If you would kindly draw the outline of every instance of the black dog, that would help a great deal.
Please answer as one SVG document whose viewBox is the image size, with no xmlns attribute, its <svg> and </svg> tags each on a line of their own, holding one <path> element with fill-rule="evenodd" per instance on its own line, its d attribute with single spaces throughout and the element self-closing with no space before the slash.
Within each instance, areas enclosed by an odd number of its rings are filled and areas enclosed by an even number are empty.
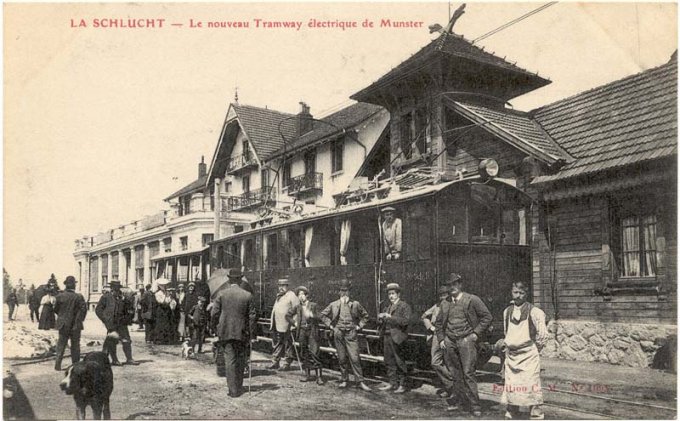
<svg viewBox="0 0 680 421">
<path fill-rule="evenodd" d="M 85 419 L 87 404 L 92 407 L 94 419 L 101 419 L 103 411 L 103 419 L 111 419 L 109 399 L 113 389 L 113 374 L 107 353 L 101 352 L 93 352 L 87 354 L 84 358 L 67 369 L 65 377 L 60 384 L 61 389 L 68 395 L 73 395 L 76 406 L 76 419 Z"/>
</svg>

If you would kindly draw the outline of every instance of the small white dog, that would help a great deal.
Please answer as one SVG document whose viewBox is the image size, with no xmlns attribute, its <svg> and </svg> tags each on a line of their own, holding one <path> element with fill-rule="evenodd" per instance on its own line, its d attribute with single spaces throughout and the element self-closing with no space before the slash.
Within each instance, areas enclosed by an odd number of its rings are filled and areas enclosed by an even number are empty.
<svg viewBox="0 0 680 421">
<path fill-rule="evenodd" d="M 194 350 L 192 346 L 189 344 L 189 340 L 187 340 L 182 343 L 182 357 L 185 359 L 189 359 L 194 354 Z"/>
</svg>

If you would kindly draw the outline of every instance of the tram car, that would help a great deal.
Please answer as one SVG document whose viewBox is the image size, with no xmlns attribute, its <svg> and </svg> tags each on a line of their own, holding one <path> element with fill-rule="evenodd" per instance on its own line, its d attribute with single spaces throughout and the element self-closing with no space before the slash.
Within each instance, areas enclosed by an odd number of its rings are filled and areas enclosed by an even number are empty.
<svg viewBox="0 0 680 421">
<path fill-rule="evenodd" d="M 322 308 L 337 299 L 339 281 L 345 277 L 352 283 L 351 296 L 362 304 L 372 318 L 360 336 L 362 359 L 381 361 L 381 342 L 377 332 L 377 315 L 388 302 L 385 288 L 388 282 L 398 282 L 402 289 L 401 296 L 413 309 L 409 341 L 410 359 L 419 366 L 429 367 L 429 348 L 425 348 L 428 334 L 419 316 L 437 302 L 437 288 L 454 272 L 463 276 L 464 290 L 482 298 L 495 318 L 484 341 L 491 343 L 502 336 L 502 312 L 510 303 L 512 281 L 531 281 L 531 262 L 529 238 L 531 198 L 507 181 L 477 176 L 401 189 L 394 183 L 348 195 L 338 207 L 313 214 L 277 219 L 275 215 L 263 215 L 253 224 L 253 229 L 214 241 L 210 246 L 212 269 L 240 267 L 253 288 L 263 334 L 268 333 L 269 318 L 277 293 L 277 279 L 289 277 L 291 290 L 300 285 L 309 286 L 310 298 Z M 383 235 L 381 210 L 388 206 L 394 208 L 396 217 L 401 220 L 401 252 L 397 259 L 390 256 Z M 332 352 L 332 343 L 328 342 L 321 349 Z"/>
</svg>

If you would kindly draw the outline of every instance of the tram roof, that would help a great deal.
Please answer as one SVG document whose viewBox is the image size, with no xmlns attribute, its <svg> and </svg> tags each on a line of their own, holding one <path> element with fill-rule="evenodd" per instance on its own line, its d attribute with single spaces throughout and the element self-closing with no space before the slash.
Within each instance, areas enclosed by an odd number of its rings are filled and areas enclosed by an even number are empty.
<svg viewBox="0 0 680 421">
<path fill-rule="evenodd" d="M 480 176 L 474 176 L 431 185 L 426 185 L 411 189 L 394 196 L 353 205 L 347 205 L 326 210 L 323 210 L 294 219 L 288 219 L 277 221 L 269 225 L 263 226 L 215 240 L 210 244 L 222 242 L 226 240 L 240 238 L 260 232 L 269 230 L 289 225 L 304 224 L 327 218 L 350 214 L 372 208 L 379 209 L 385 206 L 399 203 L 421 197 L 434 195 L 452 186 L 480 180 Z M 497 185 L 501 185 L 515 189 L 515 186 L 501 178 L 494 178 L 485 182 Z"/>
</svg>

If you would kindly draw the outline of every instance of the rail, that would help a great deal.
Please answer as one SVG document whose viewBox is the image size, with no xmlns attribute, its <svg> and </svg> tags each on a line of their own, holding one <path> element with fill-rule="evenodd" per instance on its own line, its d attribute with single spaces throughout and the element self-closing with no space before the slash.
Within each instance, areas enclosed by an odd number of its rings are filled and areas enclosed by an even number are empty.
<svg viewBox="0 0 680 421">
<path fill-rule="evenodd" d="M 288 194 L 291 195 L 307 192 L 307 191 L 322 190 L 323 188 L 323 173 L 313 172 L 290 178 L 287 186 Z"/>
<path fill-rule="evenodd" d="M 252 190 L 236 196 L 230 196 L 226 198 L 226 207 L 227 211 L 235 211 L 261 205 L 266 201 L 274 201 L 276 197 L 276 192 L 274 188 L 269 186 L 260 189 Z"/>
<path fill-rule="evenodd" d="M 249 152 L 232 157 L 227 163 L 227 173 L 233 173 L 250 166 L 257 165 L 257 163 L 252 153 Z"/>
</svg>

